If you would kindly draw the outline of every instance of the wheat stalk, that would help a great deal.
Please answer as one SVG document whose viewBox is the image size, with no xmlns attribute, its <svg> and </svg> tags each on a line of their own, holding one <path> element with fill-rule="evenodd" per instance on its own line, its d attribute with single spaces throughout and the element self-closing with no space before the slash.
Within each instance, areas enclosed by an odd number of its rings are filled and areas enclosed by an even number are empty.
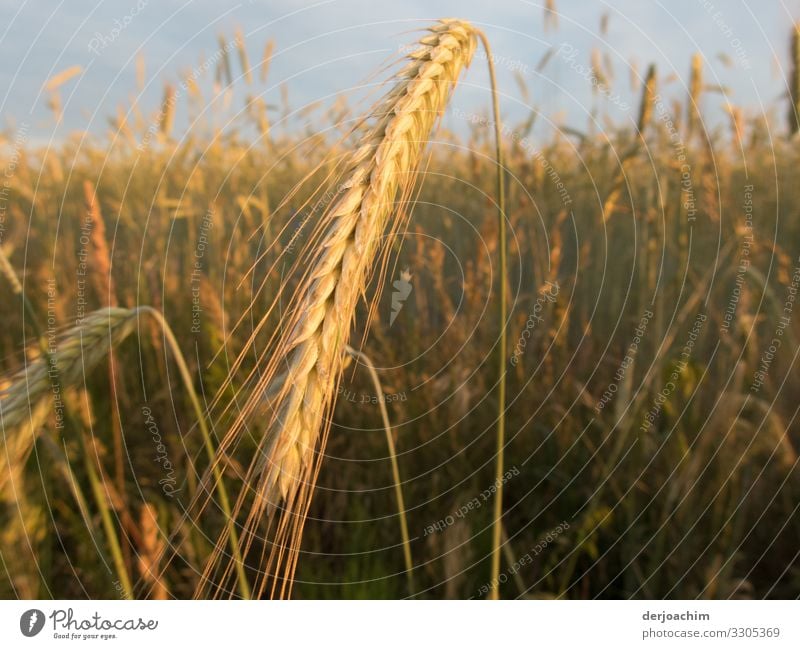
<svg viewBox="0 0 800 649">
<path fill-rule="evenodd" d="M 439 21 L 419 43 L 395 84 L 368 117 L 375 121 L 348 162 L 348 172 L 336 198 L 323 215 L 306 264 L 307 271 L 293 299 L 294 308 L 288 318 L 289 325 L 277 340 L 273 359 L 286 359 L 287 369 L 280 374 L 276 362 L 258 383 L 228 437 L 241 431 L 245 418 L 263 408 L 264 395 L 269 393 L 272 414 L 248 478 L 256 482 L 256 499 L 244 530 L 251 539 L 264 510 L 282 502 L 287 510 L 301 514 L 290 524 L 281 524 L 278 534 L 289 540 L 288 548 L 278 547 L 276 561 L 285 567 L 287 580 L 291 578 L 296 557 L 296 542 L 299 537 L 313 479 L 315 451 L 324 443 L 326 414 L 332 405 L 355 310 L 379 254 L 382 239 L 395 214 L 395 226 L 401 222 L 396 206 L 409 200 L 429 137 L 462 71 L 470 62 L 477 43 L 477 31 L 468 23 L 452 19 Z M 209 579 L 219 556 L 211 557 L 203 582 Z"/>
</svg>

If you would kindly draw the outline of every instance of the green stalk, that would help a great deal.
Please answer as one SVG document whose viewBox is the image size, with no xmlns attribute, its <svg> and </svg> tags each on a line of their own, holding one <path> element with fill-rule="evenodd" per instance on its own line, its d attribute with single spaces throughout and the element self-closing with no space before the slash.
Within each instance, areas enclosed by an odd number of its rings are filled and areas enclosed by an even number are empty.
<svg viewBox="0 0 800 649">
<path fill-rule="evenodd" d="M 506 330 L 507 308 L 506 278 L 507 274 L 507 253 L 503 157 L 498 92 L 492 54 L 488 40 L 483 32 L 478 33 L 486 53 L 492 92 L 492 103 L 495 137 L 495 149 L 497 172 L 496 183 L 498 214 L 498 232 L 500 256 L 500 297 L 499 311 L 500 333 L 499 350 L 498 407 L 496 437 L 496 458 L 495 473 L 497 490 L 494 503 L 492 545 L 491 577 L 489 599 L 499 599 L 499 583 L 502 537 L 502 512 L 505 436 L 506 374 L 507 338 Z"/>
<path fill-rule="evenodd" d="M 165 337 L 172 351 L 182 379 L 189 396 L 204 442 L 205 447 L 211 466 L 217 491 L 219 492 L 220 503 L 226 522 L 230 547 L 235 564 L 238 584 L 241 595 L 244 599 L 251 599 L 251 590 L 244 569 L 244 564 L 239 547 L 239 542 L 229 498 L 224 483 L 222 473 L 215 459 L 215 448 L 198 398 L 192 382 L 191 375 L 177 341 L 168 323 L 160 312 L 148 306 L 142 306 L 139 310 L 151 314 L 161 327 Z"/>
<path fill-rule="evenodd" d="M 84 437 L 83 431 L 72 425 L 80 440 L 82 453 L 91 488 L 100 511 L 101 519 L 113 561 L 117 570 L 125 599 L 131 599 L 133 595 L 133 587 L 123 557 L 118 535 L 112 519 L 106 498 L 104 486 L 91 459 Z M 74 419 L 68 414 L 69 421 L 74 425 Z"/>
<path fill-rule="evenodd" d="M 410 546 L 410 541 L 401 480 L 392 430 L 383 396 L 383 389 L 373 363 L 365 354 L 347 345 L 346 350 L 349 355 L 363 362 L 367 368 L 376 390 L 388 446 L 394 483 L 394 488 L 397 501 L 407 578 L 408 582 L 409 595 L 413 596 L 416 591 L 413 574 L 413 564 Z"/>
</svg>

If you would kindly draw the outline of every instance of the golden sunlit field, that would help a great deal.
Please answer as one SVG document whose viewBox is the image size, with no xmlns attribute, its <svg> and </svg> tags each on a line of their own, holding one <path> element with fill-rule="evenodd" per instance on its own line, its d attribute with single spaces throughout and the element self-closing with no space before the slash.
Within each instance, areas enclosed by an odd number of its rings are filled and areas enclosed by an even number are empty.
<svg viewBox="0 0 800 649">
<path fill-rule="evenodd" d="M 681 83 L 654 66 L 610 72 L 600 49 L 583 63 L 597 103 L 582 125 L 543 113 L 521 74 L 518 86 L 499 87 L 499 123 L 488 87 L 477 110 L 462 100 L 461 89 L 476 71 L 510 64 L 482 48 L 481 34 L 467 23 L 444 22 L 408 34 L 409 49 L 373 65 L 380 85 L 364 100 L 292 106 L 289 82 L 271 79 L 272 37 L 222 33 L 219 48 L 190 71 L 152 78 L 145 47 L 130 102 L 108 117 L 105 132 L 79 130 L 47 143 L 31 136 L 33 125 L 8 111 L 0 162 L 0 391 L 0 596 L 4 598 L 153 598 L 231 597 L 483 599 L 488 598 L 796 598 L 800 593 L 800 474 L 798 466 L 800 227 L 798 112 L 800 105 L 800 31 L 787 24 L 781 45 L 787 92 L 759 110 L 705 78 L 705 57 L 698 52 Z M 55 123 L 78 70 L 65 66 L 42 86 Z M 621 86 L 634 94 L 629 121 L 612 120 L 603 109 Z M 557 46 L 532 63 L 543 71 L 575 60 Z M 163 102 L 149 106 L 138 98 L 146 84 L 163 85 Z M 558 124 L 541 137 L 540 123 Z"/>
</svg>

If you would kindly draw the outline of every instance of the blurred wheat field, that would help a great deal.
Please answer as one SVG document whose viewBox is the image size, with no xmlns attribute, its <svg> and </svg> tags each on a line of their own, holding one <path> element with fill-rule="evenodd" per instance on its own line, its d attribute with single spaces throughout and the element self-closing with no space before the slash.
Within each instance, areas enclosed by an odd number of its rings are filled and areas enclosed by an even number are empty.
<svg viewBox="0 0 800 649">
<path fill-rule="evenodd" d="M 798 60 L 789 84 L 789 134 L 780 116 L 747 114 L 726 99 L 731 126 L 704 122 L 702 58 L 693 59 L 688 97 L 666 88 L 654 65 L 638 80 L 638 124 L 589 124 L 585 131 L 563 128 L 545 142 L 534 137 L 535 109 L 523 122 L 502 124 L 509 269 L 500 275 L 492 116 L 461 108 L 456 91 L 444 126 L 432 138 L 405 229 L 386 243 L 391 252 L 364 292 L 349 343 L 374 364 L 381 391 L 357 353 L 343 372 L 318 481 L 307 516 L 292 594 L 298 598 L 480 598 L 489 594 L 494 497 L 502 485 L 503 555 L 498 585 L 502 597 L 793 598 L 800 595 L 797 360 L 800 316 L 793 312 L 800 279 L 800 194 L 796 188 Z M 262 94 L 275 44 L 268 41 L 258 64 L 240 34 L 220 37 L 220 57 L 206 71 L 166 83 L 160 107 L 123 106 L 104 135 L 78 133 L 47 147 L 30 144 L 24 123 L 4 132 L 0 231 L 4 325 L 0 333 L 2 456 L 0 463 L 0 596 L 24 598 L 192 597 L 201 586 L 209 556 L 236 552 L 217 539 L 246 525 L 219 496 L 243 492 L 251 459 L 259 452 L 259 432 L 249 425 L 221 462 L 211 460 L 246 401 L 271 334 L 286 325 L 279 287 L 300 284 L 295 263 L 315 240 L 314 225 L 336 191 L 339 161 L 358 145 L 360 111 L 343 101 L 293 110 L 286 100 Z M 508 337 L 505 472 L 499 485 L 495 477 L 498 343 L 503 327 Z M 258 525 L 240 577 L 256 583 L 270 539 Z M 76 71 L 68 69 L 48 84 L 54 120 L 59 118 L 59 89 Z M 510 297 L 507 323 L 495 318 L 500 281 Z M 399 468 L 409 543 L 402 539 L 395 468 Z M 234 105 L 233 82 L 246 86 L 245 106 Z M 190 127 L 178 129 L 175 113 L 189 116 Z M 285 128 L 289 114 L 303 129 Z"/>
</svg>

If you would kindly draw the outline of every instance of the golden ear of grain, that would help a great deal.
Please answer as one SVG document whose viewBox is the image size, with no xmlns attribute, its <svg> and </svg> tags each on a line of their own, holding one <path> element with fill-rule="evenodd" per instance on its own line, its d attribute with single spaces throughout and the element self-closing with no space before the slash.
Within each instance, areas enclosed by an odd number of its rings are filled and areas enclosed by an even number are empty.
<svg viewBox="0 0 800 649">
<path fill-rule="evenodd" d="M 111 256 L 105 236 L 105 226 L 100 207 L 93 184 L 88 180 L 84 180 L 84 197 L 86 205 L 87 214 L 92 224 L 91 234 L 92 250 L 92 263 L 91 274 L 95 289 L 101 302 L 109 306 L 117 306 L 116 292 L 111 272 Z"/>
<path fill-rule="evenodd" d="M 315 260 L 294 312 L 298 314 L 288 335 L 280 344 L 282 354 L 290 359 L 283 397 L 277 405 L 276 430 L 267 452 L 264 485 L 272 498 L 278 496 L 288 501 L 310 466 L 325 411 L 332 399 L 334 383 L 338 375 L 358 299 L 376 257 L 378 245 L 394 209 L 397 196 L 408 192 L 412 174 L 420 160 L 435 122 L 442 112 L 463 68 L 471 60 L 476 44 L 474 31 L 468 24 L 458 21 L 444 21 L 431 30 L 433 34 L 421 40 L 422 47 L 410 56 L 411 61 L 400 75 L 400 81 L 376 112 L 377 123 L 352 158 L 350 179 L 345 190 L 324 218 L 330 223 L 324 240 L 319 243 Z"/>
<path fill-rule="evenodd" d="M 235 39 L 243 75 L 248 86 L 252 84 L 252 73 L 245 45 L 244 36 L 241 29 L 237 29 L 235 35 Z"/>
<path fill-rule="evenodd" d="M 60 94 L 56 91 L 52 91 L 46 104 L 53 114 L 57 124 L 61 122 L 63 115 L 63 108 Z"/>
<path fill-rule="evenodd" d="M 269 40 L 265 45 L 262 57 L 262 60 L 260 68 L 260 80 L 263 84 L 266 82 L 275 44 L 273 40 Z"/>
<path fill-rule="evenodd" d="M 431 134 L 464 67 L 470 63 L 477 44 L 477 31 L 465 21 L 443 20 L 431 27 L 398 75 L 396 84 L 369 114 L 372 124 L 348 162 L 346 178 L 320 220 L 319 237 L 312 237 L 313 248 L 308 249 L 305 276 L 292 300 L 293 307 L 275 345 L 274 358 L 286 363 L 285 371 L 276 361 L 251 394 L 229 436 L 243 431 L 245 419 L 265 409 L 265 395 L 270 395 L 268 425 L 248 477 L 253 487 L 244 490 L 257 495 L 243 532 L 244 555 L 264 512 L 282 501 L 287 509 L 296 513 L 288 527 L 283 526 L 288 553 L 280 548 L 278 560 L 290 581 L 298 542 L 305 510 L 316 473 L 313 466 L 316 454 L 323 448 L 327 430 L 325 419 L 332 405 L 358 301 L 375 266 L 388 225 L 401 222 L 396 205 L 409 199 Z M 212 576 L 218 553 L 206 567 L 205 580 Z"/>
<path fill-rule="evenodd" d="M 600 31 L 601 35 L 605 36 L 608 32 L 609 20 L 609 14 L 610 13 L 606 12 L 602 14 L 600 21 Z"/>
<path fill-rule="evenodd" d="M 630 87 L 631 91 L 635 91 L 640 87 L 639 75 L 638 62 L 632 58 L 629 62 L 629 79 Z"/>
<path fill-rule="evenodd" d="M 217 80 L 221 83 L 223 75 L 226 81 L 224 85 L 227 87 L 231 85 L 233 81 L 230 59 L 229 52 L 230 47 L 222 35 L 219 35 L 218 40 L 221 57 L 217 70 Z"/>
<path fill-rule="evenodd" d="M 551 27 L 557 29 L 558 25 L 558 12 L 555 4 L 555 0 L 546 0 L 544 10 L 544 29 L 546 33 Z"/>
<path fill-rule="evenodd" d="M 598 85 L 607 88 L 610 86 L 608 77 L 605 73 L 600 50 L 594 47 L 591 52 L 591 61 L 592 73 Z M 597 92 L 597 86 L 593 84 L 593 92 Z"/>
<path fill-rule="evenodd" d="M 656 68 L 655 64 L 650 64 L 643 89 L 637 128 L 639 135 L 642 136 L 646 127 L 651 120 L 656 94 Z"/>
<path fill-rule="evenodd" d="M 69 80 L 78 75 L 84 70 L 79 64 L 68 68 L 50 78 L 44 85 L 44 89 L 48 91 L 54 91 Z"/>
<path fill-rule="evenodd" d="M 160 114 L 159 125 L 159 130 L 163 137 L 169 137 L 174 123 L 175 105 L 177 95 L 176 90 L 174 85 L 167 83 L 164 88 L 164 92 Z"/>
<path fill-rule="evenodd" d="M 687 110 L 687 129 L 689 136 L 693 133 L 700 115 L 699 110 L 699 104 L 703 88 L 703 78 L 702 57 L 700 53 L 694 53 L 691 63 L 690 88 Z"/>
<path fill-rule="evenodd" d="M 740 144 L 744 136 L 744 120 L 741 108 L 731 105 L 727 105 L 726 109 L 729 114 L 731 132 L 734 142 Z"/>
</svg>

